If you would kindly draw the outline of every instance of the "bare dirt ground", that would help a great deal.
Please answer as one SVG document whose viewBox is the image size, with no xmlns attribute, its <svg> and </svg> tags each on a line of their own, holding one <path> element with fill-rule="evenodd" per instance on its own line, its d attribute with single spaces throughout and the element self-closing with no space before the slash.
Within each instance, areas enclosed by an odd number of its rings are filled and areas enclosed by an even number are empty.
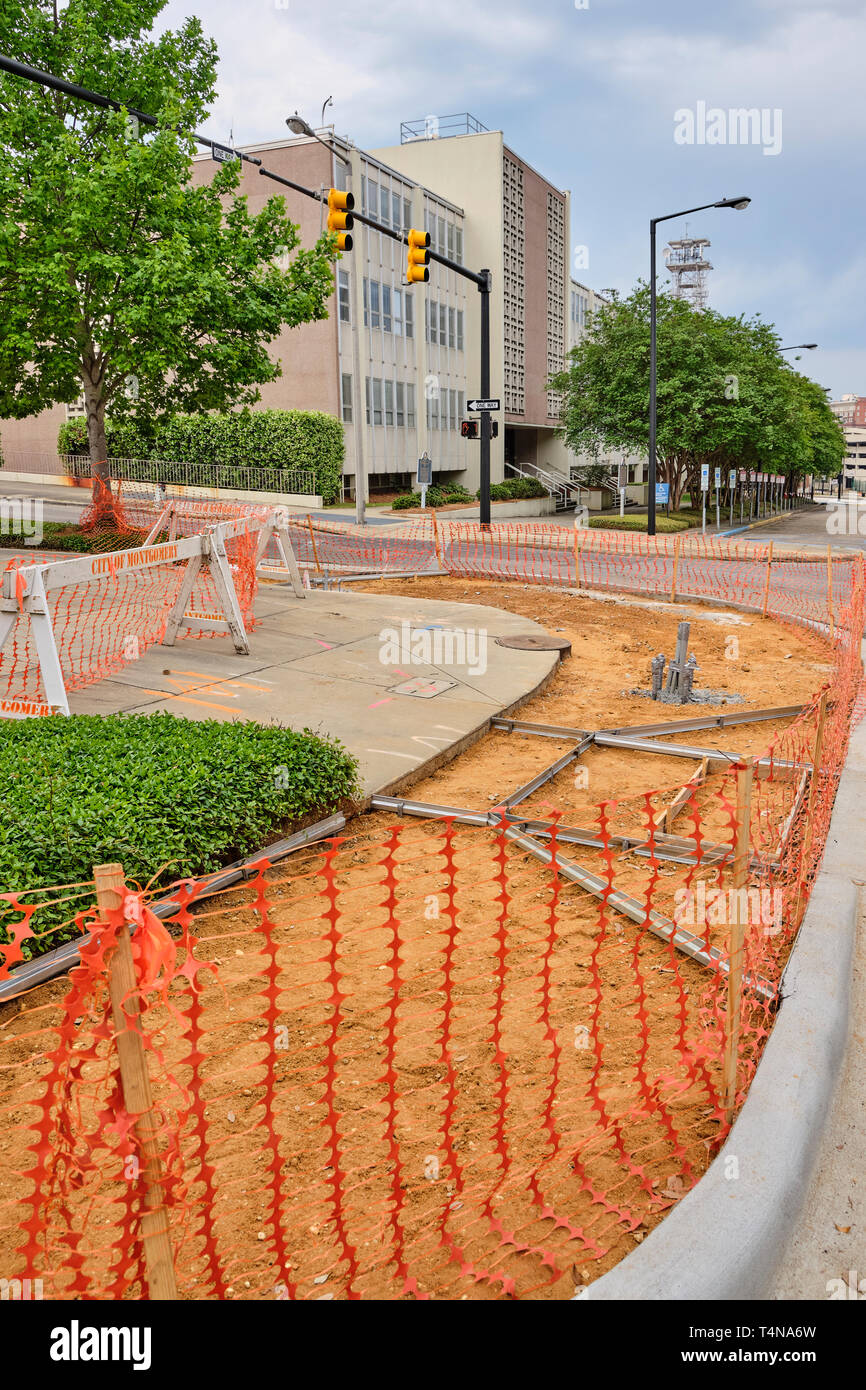
<svg viewBox="0 0 866 1390">
<path fill-rule="evenodd" d="M 184 976 L 171 987 L 175 1013 L 157 1004 L 146 1019 L 162 1055 L 151 1054 L 156 1099 L 166 1115 L 183 1114 L 182 1088 L 197 1093 L 196 1114 L 180 1120 L 183 1186 L 171 1215 L 182 1298 L 567 1298 L 630 1252 L 706 1169 L 722 1132 L 718 1103 L 725 987 L 718 977 L 490 830 L 414 819 L 397 831 L 393 814 L 360 818 L 330 856 L 308 849 L 268 872 L 260 885 L 242 885 L 194 909 L 195 959 L 215 965 L 218 978 L 199 973 L 195 1000 Z M 590 730 L 715 712 L 696 706 L 684 711 L 622 693 L 647 682 L 650 656 L 672 650 L 684 608 L 612 602 L 521 586 L 436 579 L 371 585 L 395 593 L 500 605 L 569 638 L 574 650 L 546 691 L 520 708 L 517 718 Z M 65 984 L 53 983 L 0 1010 L 0 1266 L 15 1274 L 30 1154 Z M 816 637 L 767 620 L 694 608 L 692 635 L 701 686 L 739 693 L 751 709 L 806 702 L 829 676 L 826 649 Z M 520 806 L 523 815 L 615 830 L 647 828 L 696 768 L 691 760 L 595 748 Z M 42 1268 L 54 1296 L 69 1291 L 71 1249 L 100 1295 L 117 1265 L 128 1187 L 121 1179 L 115 1139 L 86 1120 L 88 1160 L 50 1220 Z M 461 757 L 412 786 L 412 799 L 488 810 L 574 743 L 492 732 Z M 664 913 L 672 911 L 676 888 L 719 872 L 568 845 L 567 857 Z M 762 753 L 784 721 L 687 734 L 690 745 Z M 731 837 L 719 773 L 710 775 L 694 801 L 706 835 Z M 762 806 L 776 827 L 791 800 L 791 783 L 761 783 Z M 80 1115 L 99 1117 L 106 1086 L 96 1061 L 89 1065 Z M 753 1062 L 769 1019 L 760 1010 L 743 1043 L 744 1071 Z M 676 834 L 694 834 L 692 808 L 676 824 Z M 81 1142 L 58 1133 L 55 1114 L 50 1144 Z M 724 947 L 724 927 L 713 927 L 706 938 Z"/>
</svg>

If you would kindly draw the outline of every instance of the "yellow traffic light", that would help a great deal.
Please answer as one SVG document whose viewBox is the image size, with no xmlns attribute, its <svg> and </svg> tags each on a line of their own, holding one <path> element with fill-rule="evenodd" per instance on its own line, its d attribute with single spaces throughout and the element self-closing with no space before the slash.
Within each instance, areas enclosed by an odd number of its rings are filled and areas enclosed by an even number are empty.
<svg viewBox="0 0 866 1390">
<path fill-rule="evenodd" d="M 425 282 L 429 281 L 429 253 L 427 249 L 430 244 L 430 237 L 429 233 L 411 229 L 408 233 L 408 254 L 407 277 L 408 283 Z"/>
<path fill-rule="evenodd" d="M 352 193 L 331 188 L 328 195 L 328 212 L 327 227 L 328 231 L 336 233 L 338 238 L 338 247 L 340 251 L 351 251 L 353 243 L 352 237 L 348 233 L 354 225 L 354 219 L 351 214 L 354 204 L 354 198 Z"/>
</svg>

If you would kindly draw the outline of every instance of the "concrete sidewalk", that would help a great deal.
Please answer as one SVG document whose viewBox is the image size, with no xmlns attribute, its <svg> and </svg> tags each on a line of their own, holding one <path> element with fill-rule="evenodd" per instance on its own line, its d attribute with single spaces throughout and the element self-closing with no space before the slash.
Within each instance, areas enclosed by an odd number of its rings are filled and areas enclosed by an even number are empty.
<svg viewBox="0 0 866 1390">
<path fill-rule="evenodd" d="M 365 795 L 399 789 L 485 732 L 491 718 L 516 706 L 545 684 L 558 665 L 559 652 L 509 650 L 496 644 L 497 636 L 545 632 L 538 624 L 499 609 L 378 594 L 311 591 L 304 600 L 295 598 L 288 586 L 265 584 L 260 588 L 255 610 L 260 624 L 249 634 L 250 656 L 236 655 L 227 636 L 182 639 L 172 648 L 157 646 L 115 675 L 70 696 L 70 708 L 74 714 L 167 711 L 187 718 L 271 722 L 337 737 L 358 759 Z M 468 634 L 473 644 L 465 661 L 455 646 L 454 632 Z"/>
</svg>

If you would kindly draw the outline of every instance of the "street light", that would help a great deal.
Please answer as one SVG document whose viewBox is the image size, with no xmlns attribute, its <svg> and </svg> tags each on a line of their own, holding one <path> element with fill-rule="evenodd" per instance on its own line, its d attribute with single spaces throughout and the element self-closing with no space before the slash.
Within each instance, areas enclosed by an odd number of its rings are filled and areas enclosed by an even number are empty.
<svg viewBox="0 0 866 1390">
<path fill-rule="evenodd" d="M 777 350 L 781 352 L 792 351 L 799 349 L 815 350 L 819 345 L 816 343 L 805 343 L 803 344 L 795 345 L 788 347 L 781 347 Z"/>
<path fill-rule="evenodd" d="M 650 401 L 648 502 L 647 535 L 656 535 L 656 439 L 657 375 L 657 321 L 656 270 L 656 228 L 659 223 L 711 208 L 731 208 L 735 210 L 745 210 L 752 201 L 748 196 L 721 200 L 650 220 L 650 289 L 651 293 L 650 310 L 651 343 L 650 350 Z"/>
</svg>

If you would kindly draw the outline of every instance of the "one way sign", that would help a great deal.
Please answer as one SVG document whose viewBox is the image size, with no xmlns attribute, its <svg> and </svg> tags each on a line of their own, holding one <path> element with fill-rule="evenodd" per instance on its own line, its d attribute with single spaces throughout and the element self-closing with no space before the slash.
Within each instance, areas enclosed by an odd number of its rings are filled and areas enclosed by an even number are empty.
<svg viewBox="0 0 866 1390">
<path fill-rule="evenodd" d="M 472 412 L 494 412 L 501 410 L 501 403 L 499 399 L 472 399 L 467 402 L 467 409 Z"/>
</svg>

